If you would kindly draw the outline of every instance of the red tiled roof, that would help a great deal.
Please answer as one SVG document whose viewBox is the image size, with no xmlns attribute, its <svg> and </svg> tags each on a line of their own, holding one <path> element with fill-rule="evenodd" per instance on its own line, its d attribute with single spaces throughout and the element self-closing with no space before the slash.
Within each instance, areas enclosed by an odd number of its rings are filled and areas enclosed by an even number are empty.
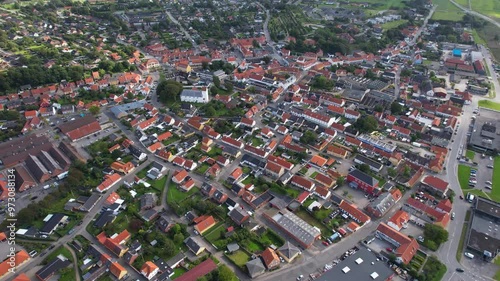
<svg viewBox="0 0 500 281">
<path fill-rule="evenodd" d="M 370 217 L 353 205 L 343 200 L 339 206 L 339 208 L 350 214 L 351 216 L 355 218 L 363 224 L 369 221 L 370 221 Z"/>
<path fill-rule="evenodd" d="M 403 227 L 403 224 L 408 222 L 410 218 L 410 216 L 407 212 L 400 210 L 398 210 L 389 220 L 389 222 L 391 222 L 401 228 Z"/>
<path fill-rule="evenodd" d="M 449 185 L 448 182 L 434 176 L 427 176 L 421 181 L 425 184 L 440 191 L 445 192 Z"/>
<path fill-rule="evenodd" d="M 389 237 L 398 243 L 399 247 L 396 249 L 395 254 L 402 259 L 403 263 L 408 264 L 416 253 L 419 248 L 419 246 L 415 239 L 409 237 L 390 227 L 386 223 L 382 223 L 378 226 L 377 231 Z"/>
<path fill-rule="evenodd" d="M 201 234 L 205 231 L 214 226 L 216 222 L 214 218 L 211 216 L 206 217 L 206 218 L 195 225 L 194 228 Z"/>
<path fill-rule="evenodd" d="M 296 175 L 294 175 L 291 180 L 292 183 L 300 187 L 305 189 L 310 190 L 314 187 L 314 183 L 300 176 Z"/>
<path fill-rule="evenodd" d="M 209 258 L 196 266 L 176 279 L 178 281 L 191 281 L 196 280 L 201 277 L 206 275 L 211 272 L 217 268 L 217 266 L 212 259 Z"/>
</svg>

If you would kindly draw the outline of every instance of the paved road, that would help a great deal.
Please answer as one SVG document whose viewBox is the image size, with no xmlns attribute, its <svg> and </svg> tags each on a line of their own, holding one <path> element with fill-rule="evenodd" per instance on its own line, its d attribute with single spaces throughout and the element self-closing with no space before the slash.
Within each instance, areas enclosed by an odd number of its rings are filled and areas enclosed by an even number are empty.
<svg viewBox="0 0 500 281">
<path fill-rule="evenodd" d="M 450 0 L 450 2 L 466 13 L 479 17 L 495 25 L 500 28 L 500 23 L 491 18 L 487 16 L 472 10 L 466 8 L 460 5 L 453 0 Z"/>
<path fill-rule="evenodd" d="M 85 228 L 89 223 L 92 223 L 92 221 L 97 214 L 102 208 L 105 202 L 107 196 L 105 194 L 92 210 L 83 218 L 81 226 L 76 226 L 76 231 L 70 235 L 67 235 L 59 239 L 54 245 L 55 245 L 54 249 L 50 250 L 45 250 L 47 254 L 73 240 L 75 236 L 80 235 L 87 236 L 89 235 Z M 118 182 L 107 191 L 107 195 L 108 194 L 115 191 L 126 181 L 132 181 L 134 176 L 136 172 L 140 171 L 148 166 L 152 161 L 152 159 L 148 159 L 136 168 L 134 172 L 121 178 Z M 42 262 L 44 258 L 39 255 L 29 261 L 18 268 L 17 267 L 17 272 L 28 272 L 34 267 Z M 134 272 L 130 265 L 125 265 L 128 272 Z M 138 273 L 136 277 L 133 278 L 142 280 Z M 107 249 L 106 252 L 111 253 Z"/>
<path fill-rule="evenodd" d="M 500 102 L 500 85 L 497 74 L 496 73 L 493 67 L 492 58 L 491 54 L 488 49 L 484 48 L 486 47 L 480 44 L 479 48 L 483 56 L 486 63 L 486 67 L 487 67 L 491 76 L 490 82 L 492 82 L 495 90 L 495 97 L 491 100 L 498 102 Z"/>
<path fill-rule="evenodd" d="M 455 212 L 455 219 L 450 221 L 450 225 L 448 226 L 449 238 L 447 242 L 441 246 L 436 254 L 442 262 L 446 263 L 448 271 L 442 280 L 450 281 L 459 280 L 468 281 L 481 280 L 478 273 L 460 264 L 456 259 L 456 254 L 466 213 L 470 209 L 471 205 L 464 200 L 460 200 L 458 196 L 463 194 L 459 184 L 457 175 L 458 163 L 456 159 L 461 145 L 465 148 L 467 146 L 466 141 L 466 136 L 470 122 L 473 110 L 478 106 L 476 98 L 471 105 L 464 107 L 464 113 L 461 117 L 460 125 L 454 142 L 450 145 L 451 149 L 446 164 L 446 173 L 440 176 L 443 179 L 448 182 L 456 194 L 453 206 L 453 212 Z M 466 269 L 466 273 L 458 273 L 455 269 L 460 267 Z"/>
<path fill-rule="evenodd" d="M 185 35 L 190 41 L 193 46 L 196 50 L 199 50 L 198 44 L 195 41 L 182 25 L 181 23 L 176 20 L 168 10 L 165 10 L 166 13 L 170 20 L 171 21 L 179 27 L 179 28 Z"/>
</svg>

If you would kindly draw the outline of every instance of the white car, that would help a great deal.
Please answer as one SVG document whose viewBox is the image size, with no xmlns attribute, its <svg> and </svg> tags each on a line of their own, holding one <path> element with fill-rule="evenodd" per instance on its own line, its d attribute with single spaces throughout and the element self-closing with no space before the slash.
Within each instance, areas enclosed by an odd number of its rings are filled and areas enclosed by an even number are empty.
<svg viewBox="0 0 500 281">
<path fill-rule="evenodd" d="M 474 258 L 474 255 L 468 252 L 465 252 L 464 255 L 469 258 L 472 259 Z"/>
</svg>

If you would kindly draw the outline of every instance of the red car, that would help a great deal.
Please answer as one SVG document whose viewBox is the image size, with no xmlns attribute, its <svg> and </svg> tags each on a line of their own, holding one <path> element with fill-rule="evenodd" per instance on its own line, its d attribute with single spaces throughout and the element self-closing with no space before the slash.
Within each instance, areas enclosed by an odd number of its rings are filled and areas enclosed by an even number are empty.
<svg viewBox="0 0 500 281">
<path fill-rule="evenodd" d="M 330 246 L 329 245 L 327 241 L 323 241 L 322 244 L 326 246 Z"/>
<path fill-rule="evenodd" d="M 387 248 L 385 249 L 389 252 L 393 252 L 393 249 L 391 248 Z"/>
<path fill-rule="evenodd" d="M 311 166 L 312 165 L 308 164 L 307 163 L 306 168 L 310 169 L 308 168 L 311 168 Z"/>
</svg>

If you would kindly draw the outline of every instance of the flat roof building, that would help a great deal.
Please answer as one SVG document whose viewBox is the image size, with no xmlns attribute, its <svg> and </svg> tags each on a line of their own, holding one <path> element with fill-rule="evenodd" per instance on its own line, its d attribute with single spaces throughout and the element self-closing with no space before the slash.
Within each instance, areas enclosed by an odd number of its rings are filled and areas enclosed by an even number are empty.
<svg viewBox="0 0 500 281">
<path fill-rule="evenodd" d="M 391 280 L 394 274 L 393 270 L 389 267 L 387 263 L 378 258 L 373 252 L 367 250 L 366 248 L 360 247 L 360 249 L 354 254 L 348 257 L 343 261 L 336 265 L 331 270 L 327 271 L 320 277 L 316 280 L 320 281 L 343 280 L 369 281 L 378 280 L 384 281 Z"/>
<path fill-rule="evenodd" d="M 474 206 L 466 238 L 467 248 L 483 256 L 483 259 L 490 260 L 496 257 L 497 254 L 500 249 L 500 204 L 490 200 L 481 197 L 477 197 Z"/>
<path fill-rule="evenodd" d="M 469 145 L 478 150 L 491 153 L 500 151 L 500 123 L 498 119 L 498 112 L 490 110 L 481 108 L 473 123 L 473 129 L 471 135 L 469 139 Z"/>
</svg>

